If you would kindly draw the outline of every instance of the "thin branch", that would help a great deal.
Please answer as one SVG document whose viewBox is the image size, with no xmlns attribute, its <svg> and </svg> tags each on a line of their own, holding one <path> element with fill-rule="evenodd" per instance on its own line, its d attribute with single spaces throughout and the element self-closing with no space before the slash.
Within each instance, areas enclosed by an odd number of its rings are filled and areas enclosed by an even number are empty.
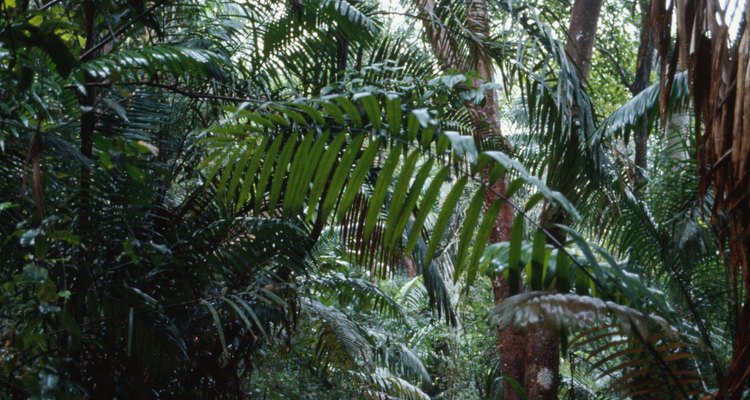
<svg viewBox="0 0 750 400">
<path fill-rule="evenodd" d="M 370 14 L 373 15 L 394 15 L 406 17 L 418 20 L 425 21 L 430 21 L 430 19 L 423 16 L 420 16 L 408 13 L 389 11 L 376 11 Z"/>
<path fill-rule="evenodd" d="M 42 12 L 43 11 L 60 2 L 62 0 L 53 0 L 43 5 L 39 8 Z"/>
<path fill-rule="evenodd" d="M 599 52 L 603 54 L 609 58 L 615 68 L 617 72 L 620 77 L 622 84 L 626 87 L 632 92 L 633 90 L 633 84 L 629 80 L 628 74 L 624 68 L 614 55 L 608 50 L 602 46 L 597 45 L 596 48 Z"/>
<path fill-rule="evenodd" d="M 128 29 L 142 18 L 153 11 L 164 3 L 158 2 L 153 5 L 119 28 L 113 33 L 106 37 L 101 41 L 87 50 L 79 56 L 79 60 L 85 61 L 95 52 L 114 39 Z"/>
<path fill-rule="evenodd" d="M 184 96 L 193 99 L 207 99 L 220 100 L 240 103 L 244 102 L 257 103 L 264 103 L 266 100 L 219 95 L 199 92 L 193 92 L 177 85 L 176 83 L 171 85 L 155 83 L 156 82 L 143 81 L 121 82 L 117 83 L 106 81 L 108 82 L 94 82 L 82 84 L 86 87 L 103 87 L 108 88 L 115 85 L 126 86 L 145 86 L 159 88 L 167 90 Z M 81 85 L 71 85 L 65 85 L 66 88 L 75 89 Z"/>
</svg>

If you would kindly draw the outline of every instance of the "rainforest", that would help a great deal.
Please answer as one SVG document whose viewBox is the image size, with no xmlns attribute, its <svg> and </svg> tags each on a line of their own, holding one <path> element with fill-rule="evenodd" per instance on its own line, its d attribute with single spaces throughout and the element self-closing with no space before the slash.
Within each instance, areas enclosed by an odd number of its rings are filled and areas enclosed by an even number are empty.
<svg viewBox="0 0 750 400">
<path fill-rule="evenodd" d="M 750 5 L 741 0 L 0 0 L 0 399 L 282 399 L 463 400 L 750 399 L 750 26 Z"/>
</svg>

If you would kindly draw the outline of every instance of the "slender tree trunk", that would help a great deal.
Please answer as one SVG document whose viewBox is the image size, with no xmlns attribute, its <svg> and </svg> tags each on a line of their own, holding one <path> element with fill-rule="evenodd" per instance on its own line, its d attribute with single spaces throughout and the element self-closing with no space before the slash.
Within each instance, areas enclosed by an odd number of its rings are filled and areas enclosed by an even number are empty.
<svg viewBox="0 0 750 400">
<path fill-rule="evenodd" d="M 454 43 L 450 35 L 442 29 L 428 22 L 425 26 L 427 38 L 442 68 L 459 70 L 464 72 L 475 71 L 479 77 L 474 83 L 477 87 L 483 83 L 494 81 L 492 62 L 482 48 L 472 49 L 472 54 L 467 58 L 455 51 Z M 501 123 L 497 95 L 493 90 L 485 93 L 485 102 L 481 105 L 467 103 L 466 106 L 470 114 L 475 137 L 480 146 L 491 141 L 502 141 Z M 522 384 L 524 376 L 525 352 L 525 333 L 510 327 L 499 332 L 498 346 L 502 361 L 502 370 L 503 376 L 512 378 Z M 489 33 L 488 12 L 488 0 L 464 0 L 468 18 L 467 25 L 475 34 L 487 37 Z M 510 240 L 510 230 L 514 217 L 514 211 L 507 202 L 502 207 L 490 237 L 490 242 L 501 242 Z M 507 179 L 501 179 L 495 182 L 488 182 L 489 175 L 485 172 L 485 181 L 489 186 L 485 196 L 485 207 L 506 196 Z M 493 280 L 493 293 L 496 304 L 511 295 L 510 284 L 499 274 Z M 429 21 L 434 17 L 435 0 L 416 0 L 422 17 Z M 519 399 L 512 387 L 506 380 L 504 384 L 505 399 L 514 400 Z"/>
<path fill-rule="evenodd" d="M 524 387 L 529 399 L 538 400 L 556 399 L 559 382 L 559 365 L 560 333 L 546 328 L 541 324 L 530 329 L 527 336 Z M 580 80 L 586 81 L 591 67 L 591 61 L 602 0 L 576 0 L 573 6 L 570 23 L 568 40 L 566 44 L 566 52 L 577 69 Z M 548 226 L 555 223 L 563 223 L 567 216 L 561 211 L 549 206 L 542 211 L 541 223 Z M 560 169 L 573 164 L 572 157 L 578 146 L 578 133 L 572 132 L 568 147 L 560 163 L 555 163 Z M 554 189 L 560 190 L 567 196 L 574 195 L 575 179 L 562 182 L 551 182 Z M 556 241 L 563 244 L 567 241 L 563 231 L 556 229 L 550 229 Z"/>
<path fill-rule="evenodd" d="M 523 386 L 528 365 L 529 357 L 538 357 L 536 353 L 529 354 L 526 350 L 527 342 L 526 332 L 511 326 L 498 332 L 498 348 L 501 359 L 501 367 L 504 379 L 504 399 L 515 400 L 519 398 L 515 390 L 506 378 L 511 378 Z M 501 122 L 496 92 L 492 91 L 485 93 L 485 101 L 483 105 L 467 104 L 474 127 L 474 135 L 481 146 L 502 141 Z M 469 28 L 475 33 L 485 37 L 489 36 L 488 7 L 486 0 L 465 0 Z M 502 207 L 493 228 L 489 241 L 493 243 L 509 241 L 511 228 L 516 213 L 506 201 Z M 476 87 L 486 82 L 492 82 L 494 78 L 491 61 L 481 49 L 476 49 L 471 56 L 470 69 L 476 70 L 482 82 L 475 82 Z M 506 177 L 494 182 L 488 182 L 489 174 L 486 170 L 485 179 L 490 186 L 485 195 L 485 206 L 488 207 L 505 196 L 508 182 Z M 494 303 L 498 303 L 511 296 L 511 284 L 501 275 L 496 275 L 492 282 L 493 286 Z M 515 286 L 520 287 L 520 279 Z"/>
<path fill-rule="evenodd" d="M 653 40 L 650 25 L 650 6 L 641 1 L 641 9 L 644 10 L 641 22 L 640 41 L 637 59 L 635 76 L 633 84 L 630 88 L 631 94 L 635 96 L 640 93 L 648 87 L 652 68 L 653 49 Z M 645 181 L 645 173 L 647 169 L 649 126 L 647 118 L 643 118 L 635 133 L 635 157 L 634 161 L 636 170 L 634 181 L 635 193 L 638 194 Z"/>
<path fill-rule="evenodd" d="M 72 303 L 77 309 L 77 315 L 84 315 L 86 292 L 91 283 L 91 272 L 90 267 L 93 255 L 93 249 L 94 243 L 91 218 L 91 170 L 92 166 L 83 161 L 80 170 L 80 177 L 78 198 L 78 229 L 82 247 L 77 258 L 78 268 L 76 280 L 72 280 L 77 288 L 73 293 Z M 93 136 L 96 123 L 96 115 L 94 109 L 96 97 L 95 86 L 86 84 L 84 93 L 79 93 L 78 99 L 81 110 L 80 127 L 80 152 L 88 160 L 93 159 Z M 84 52 L 90 50 L 95 44 L 96 36 L 94 32 L 96 8 L 94 1 L 85 1 L 82 5 L 85 24 L 86 39 Z M 94 79 L 90 74 L 85 73 L 86 83 L 93 83 Z M 87 62 L 91 57 L 81 60 Z"/>
<path fill-rule="evenodd" d="M 511 378 L 515 380 L 523 387 L 526 372 L 528 355 L 526 351 L 527 341 L 526 331 L 517 329 L 513 325 L 498 331 L 498 349 L 501 359 L 501 369 L 504 378 Z M 502 207 L 489 238 L 490 243 L 496 243 L 509 241 L 511 228 L 515 216 L 514 210 L 506 203 Z M 499 303 L 511 296 L 511 284 L 501 274 L 497 274 L 492 281 L 494 300 L 495 304 Z M 485 199 L 485 205 L 489 206 L 499 199 L 499 195 L 505 195 L 507 186 L 507 179 L 501 179 L 496 182 L 486 194 Z M 511 400 L 518 400 L 519 396 L 507 379 L 503 383 L 504 399 Z M 521 287 L 520 277 L 515 287 Z"/>
<path fill-rule="evenodd" d="M 688 109 L 682 110 L 669 114 L 665 127 L 665 135 L 667 142 L 667 146 L 670 151 L 670 157 L 675 160 L 684 161 L 690 159 L 682 144 L 687 138 L 690 132 L 692 117 Z M 679 40 L 678 47 L 672 50 L 678 52 L 678 59 L 676 67 L 676 72 L 685 71 L 688 66 L 688 61 L 689 47 L 685 40 Z M 675 2 L 675 11 L 678 16 L 678 21 L 685 18 L 686 6 L 681 2 Z M 679 37 L 687 37 L 686 27 L 682 24 L 678 24 L 677 28 Z"/>
<path fill-rule="evenodd" d="M 93 134 L 96 122 L 94 109 L 95 99 L 95 89 L 93 85 L 86 85 L 83 93 L 79 93 L 79 103 L 81 107 L 80 134 L 80 151 L 85 158 L 91 159 L 93 155 Z M 90 166 L 84 163 L 81 167 L 79 193 L 79 225 L 81 240 L 87 240 L 90 221 L 90 185 L 91 173 Z M 86 25 L 86 39 L 85 52 L 94 46 L 95 37 L 94 32 L 95 4 L 91 1 L 87 1 L 83 3 L 84 16 Z M 88 74 L 85 77 L 88 84 L 93 78 Z"/>
</svg>

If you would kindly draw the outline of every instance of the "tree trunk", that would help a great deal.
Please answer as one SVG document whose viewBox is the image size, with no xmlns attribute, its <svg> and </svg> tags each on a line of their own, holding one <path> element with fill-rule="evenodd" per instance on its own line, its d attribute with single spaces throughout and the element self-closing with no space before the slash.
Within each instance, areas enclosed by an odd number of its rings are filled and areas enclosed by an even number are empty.
<svg viewBox="0 0 750 400">
<path fill-rule="evenodd" d="M 578 70 L 579 76 L 582 80 L 586 80 L 588 76 L 591 65 L 591 59 L 600 12 L 602 4 L 602 0 L 575 0 L 571 15 L 568 40 L 566 46 L 566 52 Z"/>
<path fill-rule="evenodd" d="M 92 176 L 91 171 L 92 165 L 83 161 L 80 168 L 80 177 L 78 199 L 78 231 L 83 249 L 79 250 L 77 261 L 79 267 L 77 273 L 77 279 L 72 280 L 77 290 L 73 290 L 72 304 L 76 307 L 76 315 L 84 315 L 86 292 L 91 284 L 92 274 L 90 268 L 94 254 L 93 248 L 95 243 L 91 218 L 91 184 Z M 86 72 L 85 74 L 86 85 L 83 93 L 78 93 L 78 101 L 81 109 L 80 126 L 80 152 L 88 160 L 93 159 L 93 138 L 96 122 L 95 106 L 96 94 L 93 84 L 95 78 Z M 84 52 L 92 49 L 95 44 L 96 36 L 94 29 L 95 23 L 96 7 L 94 1 L 85 1 L 82 5 L 84 14 L 86 38 Z M 90 54 L 80 61 L 84 62 L 89 61 L 94 55 Z"/>
<path fill-rule="evenodd" d="M 498 332 L 498 348 L 501 359 L 501 370 L 505 380 L 503 384 L 504 399 L 515 400 L 520 398 L 507 378 L 511 378 L 523 386 L 528 368 L 529 357 L 539 357 L 537 353 L 529 354 L 526 350 L 527 342 L 526 331 L 519 330 L 512 325 Z M 485 94 L 485 101 L 483 105 L 467 103 L 474 127 L 474 135 L 481 147 L 502 141 L 501 122 L 496 91 L 490 91 Z M 467 24 L 472 31 L 484 37 L 489 35 L 487 0 L 465 0 L 468 19 Z M 493 243 L 509 241 L 511 228 L 515 216 L 514 209 L 505 201 L 495 222 L 489 241 Z M 475 87 L 494 79 L 491 61 L 481 49 L 476 49 L 469 59 L 473 61 L 469 67 L 477 72 L 482 81 L 475 81 Z M 485 173 L 485 182 L 490 186 L 485 195 L 485 208 L 505 197 L 508 182 L 506 177 L 494 182 L 489 182 L 489 169 Z M 492 280 L 494 300 L 496 304 L 511 296 L 511 284 L 500 274 Z M 520 279 L 515 286 L 520 287 Z"/>
<path fill-rule="evenodd" d="M 542 323 L 529 329 L 526 346 L 525 372 L 524 387 L 529 399 L 536 400 L 556 399 L 559 381 L 559 361 L 560 333 L 554 330 L 546 329 Z M 570 23 L 568 40 L 566 46 L 566 52 L 575 66 L 581 81 L 586 81 L 591 67 L 591 61 L 602 0 L 576 0 L 573 6 Z M 552 207 L 547 207 L 542 211 L 541 222 L 543 226 L 565 222 L 566 216 L 562 211 Z M 571 162 L 578 146 L 577 133 L 573 132 L 568 143 L 568 148 L 559 165 L 564 168 Z M 562 191 L 564 195 L 569 196 L 575 192 L 575 179 L 564 182 L 551 182 L 554 189 Z M 563 231 L 554 228 L 550 230 L 555 241 L 562 245 L 566 242 L 566 237 Z"/>
<path fill-rule="evenodd" d="M 527 340 L 526 331 L 518 329 L 511 325 L 505 329 L 498 331 L 498 349 L 501 359 L 501 370 L 504 378 L 511 378 L 519 383 L 523 388 L 524 383 L 527 359 L 526 344 Z M 514 211 L 506 202 L 502 207 L 489 238 L 490 243 L 498 243 L 510 240 L 511 228 L 515 215 Z M 494 303 L 497 304 L 511 296 L 511 285 L 501 274 L 497 274 L 492 281 Z M 486 194 L 485 199 L 485 205 L 489 206 L 498 200 L 499 196 L 506 194 L 507 182 L 505 178 L 496 182 Z M 519 396 L 507 379 L 503 383 L 504 400 L 518 400 Z M 520 287 L 521 281 L 519 277 L 516 287 Z"/>
<path fill-rule="evenodd" d="M 640 93 L 648 87 L 652 68 L 653 49 L 653 40 L 650 25 L 650 5 L 641 3 L 641 9 L 643 12 L 641 23 L 640 40 L 634 81 L 630 89 L 631 94 L 635 96 Z M 648 168 L 647 162 L 648 150 L 649 125 L 647 118 L 644 118 L 637 128 L 635 135 L 635 172 L 634 183 L 635 193 L 638 194 L 645 181 L 645 172 Z"/>
<path fill-rule="evenodd" d="M 481 47 L 474 48 L 469 58 L 457 53 L 450 35 L 444 30 L 428 22 L 425 25 L 426 36 L 443 70 L 454 69 L 464 72 L 475 71 L 479 77 L 473 84 L 477 87 L 484 83 L 493 81 L 494 77 L 491 60 Z M 480 105 L 467 102 L 466 106 L 470 114 L 476 140 L 480 146 L 490 141 L 502 141 L 501 123 L 496 91 L 490 91 L 485 94 L 485 103 Z M 525 352 L 525 333 L 510 327 L 499 332 L 498 346 L 502 361 L 502 372 L 504 377 L 510 377 L 522 384 L 524 376 Z M 468 28 L 480 36 L 487 37 L 489 33 L 488 12 L 488 4 L 486 0 L 465 0 Z M 492 243 L 510 241 L 510 230 L 514 217 L 514 211 L 507 202 L 502 207 L 494 226 L 489 241 Z M 485 172 L 485 182 L 489 185 L 484 202 L 487 207 L 506 195 L 507 179 L 501 179 L 495 182 L 488 182 L 489 174 Z M 493 291 L 495 303 L 500 302 L 511 295 L 510 284 L 499 274 L 493 280 Z M 435 0 L 416 0 L 422 18 L 430 22 L 435 6 Z M 512 387 L 506 380 L 504 384 L 505 400 L 515 400 L 519 398 Z"/>
</svg>

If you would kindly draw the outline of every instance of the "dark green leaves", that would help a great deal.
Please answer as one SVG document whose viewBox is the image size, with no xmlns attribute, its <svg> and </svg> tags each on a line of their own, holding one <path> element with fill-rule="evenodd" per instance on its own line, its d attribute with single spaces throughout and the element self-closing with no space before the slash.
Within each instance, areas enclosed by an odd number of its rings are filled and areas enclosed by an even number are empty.
<svg viewBox="0 0 750 400">
<path fill-rule="evenodd" d="M 441 210 L 434 225 L 433 232 L 426 251 L 424 265 L 429 266 L 432 259 L 441 241 L 450 218 L 468 180 L 467 176 L 463 176 L 456 181 L 441 207 Z"/>
</svg>

